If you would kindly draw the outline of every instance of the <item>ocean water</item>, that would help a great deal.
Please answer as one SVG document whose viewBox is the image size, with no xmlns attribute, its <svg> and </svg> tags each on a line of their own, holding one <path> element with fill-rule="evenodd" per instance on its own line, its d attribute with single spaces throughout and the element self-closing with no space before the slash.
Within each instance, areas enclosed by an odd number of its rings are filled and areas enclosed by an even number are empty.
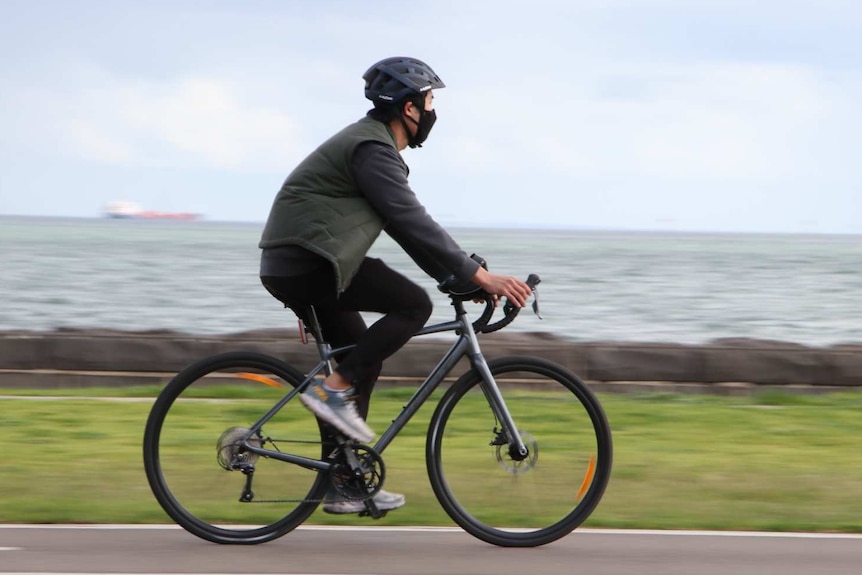
<svg viewBox="0 0 862 575">
<path fill-rule="evenodd" d="M 486 258 L 492 271 L 520 276 L 536 273 L 543 279 L 539 289 L 543 320 L 525 312 L 507 329 L 513 331 L 541 331 L 580 341 L 620 341 L 702 343 L 726 336 L 769 339 L 819 346 L 862 341 L 862 236 L 665 233 L 454 228 L 449 231 L 469 253 L 475 252 Z M 173 330 L 196 334 L 216 334 L 295 326 L 295 317 L 267 294 L 258 281 L 258 241 L 263 224 L 211 222 L 0 217 L 0 330 L 49 330 L 57 328 L 108 328 L 128 330 Z M 451 320 L 451 306 L 435 286 L 388 238 L 382 236 L 371 253 L 427 288 L 436 304 L 432 321 Z"/>
</svg>

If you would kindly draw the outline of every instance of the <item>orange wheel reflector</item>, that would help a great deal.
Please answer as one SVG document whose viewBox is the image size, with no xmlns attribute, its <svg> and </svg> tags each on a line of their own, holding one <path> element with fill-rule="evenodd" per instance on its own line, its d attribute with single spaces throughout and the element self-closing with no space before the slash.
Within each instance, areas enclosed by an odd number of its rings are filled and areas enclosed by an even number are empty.
<svg viewBox="0 0 862 575">
<path fill-rule="evenodd" d="M 590 460 L 588 467 L 587 472 L 580 488 L 577 494 L 577 498 L 580 499 L 582 498 L 588 489 L 593 479 L 595 472 L 596 465 L 595 460 L 595 455 L 591 455 Z"/>
<path fill-rule="evenodd" d="M 270 378 L 256 374 L 243 372 L 235 374 L 237 378 L 245 379 L 258 382 L 277 389 L 282 389 L 285 387 L 278 382 Z"/>
</svg>

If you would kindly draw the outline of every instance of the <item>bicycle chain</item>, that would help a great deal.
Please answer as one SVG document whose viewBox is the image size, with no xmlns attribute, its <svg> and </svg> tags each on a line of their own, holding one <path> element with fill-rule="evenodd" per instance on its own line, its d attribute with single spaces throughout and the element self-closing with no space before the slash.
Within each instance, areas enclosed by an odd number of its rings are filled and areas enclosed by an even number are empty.
<svg viewBox="0 0 862 575">
<path fill-rule="evenodd" d="M 326 498 L 316 499 L 306 499 L 283 499 L 261 500 L 256 500 L 246 501 L 246 503 L 265 504 L 300 503 L 321 503 L 326 501 Z M 365 501 L 371 498 L 371 495 L 363 497 L 349 497 L 339 494 L 337 501 Z M 277 446 L 277 442 L 284 443 L 290 443 L 290 440 L 275 440 L 271 438 L 266 438 L 266 441 L 272 444 L 275 449 L 279 451 Z M 311 444 L 315 442 L 307 442 Z"/>
<path fill-rule="evenodd" d="M 325 499 L 277 499 L 275 500 L 253 500 L 247 503 L 263 504 L 266 503 L 272 504 L 289 503 L 320 503 L 326 501 Z M 341 496 L 337 501 L 365 501 L 371 498 L 370 497 L 356 498 L 349 498 Z"/>
</svg>

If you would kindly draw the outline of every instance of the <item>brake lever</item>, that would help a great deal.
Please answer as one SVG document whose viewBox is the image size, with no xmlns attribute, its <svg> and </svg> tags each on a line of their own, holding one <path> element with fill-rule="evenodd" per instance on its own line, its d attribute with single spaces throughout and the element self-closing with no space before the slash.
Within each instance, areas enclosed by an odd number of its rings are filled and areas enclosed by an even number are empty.
<svg viewBox="0 0 862 575">
<path fill-rule="evenodd" d="M 542 320 L 543 318 L 540 312 L 539 303 L 539 296 L 537 288 L 534 288 L 533 291 L 534 300 L 532 306 L 534 312 L 538 319 Z"/>
<path fill-rule="evenodd" d="M 538 275 L 534 274 L 530 274 L 527 279 L 526 282 L 531 289 L 533 293 L 534 299 L 532 306 L 532 308 L 535 314 L 540 320 L 543 319 L 539 307 L 539 296 L 537 287 L 541 280 Z"/>
</svg>

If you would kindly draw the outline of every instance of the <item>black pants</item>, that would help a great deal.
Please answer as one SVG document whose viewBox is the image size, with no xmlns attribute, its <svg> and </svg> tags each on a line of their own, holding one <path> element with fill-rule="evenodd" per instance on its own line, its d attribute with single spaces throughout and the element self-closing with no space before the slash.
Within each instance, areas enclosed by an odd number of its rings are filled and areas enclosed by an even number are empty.
<svg viewBox="0 0 862 575">
<path fill-rule="evenodd" d="M 343 357 L 336 357 L 338 364 L 336 371 L 355 386 L 357 391 L 357 410 L 366 419 L 371 394 L 382 367 L 382 362 L 397 351 L 427 322 L 432 310 L 432 303 L 425 290 L 387 266 L 379 259 L 365 258 L 357 273 L 346 290 L 338 298 L 333 268 L 329 264 L 305 275 L 286 277 L 265 276 L 260 279 L 268 291 L 305 321 L 304 313 L 308 305 L 314 306 L 325 339 L 334 347 L 357 344 L 356 348 Z M 367 328 L 359 311 L 381 312 L 385 316 Z"/>
</svg>

